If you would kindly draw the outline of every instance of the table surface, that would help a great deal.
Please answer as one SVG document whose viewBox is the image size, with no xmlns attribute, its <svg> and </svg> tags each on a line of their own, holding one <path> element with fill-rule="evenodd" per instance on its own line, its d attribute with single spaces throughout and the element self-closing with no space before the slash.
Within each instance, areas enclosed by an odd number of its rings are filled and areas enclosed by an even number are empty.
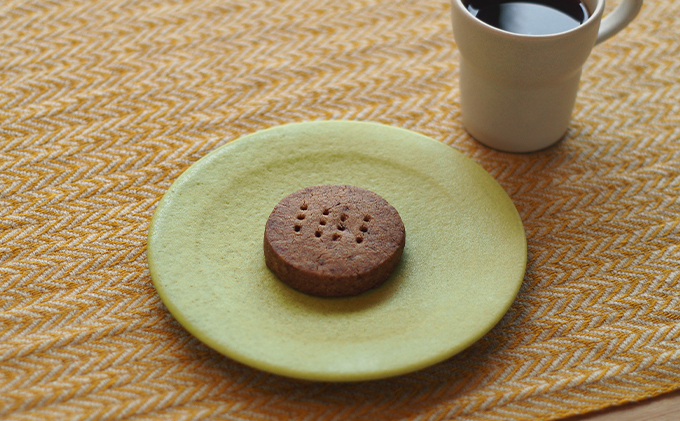
<svg viewBox="0 0 680 421">
<path fill-rule="evenodd" d="M 672 421 L 680 419 L 680 392 L 676 391 L 653 398 L 625 405 L 609 408 L 583 415 L 566 418 L 564 421 Z"/>
<path fill-rule="evenodd" d="M 448 0 L 143 0 L 11 0 L 0 5 L 0 418 L 14 420 L 210 419 L 419 420 L 536 420 L 677 419 L 680 381 L 680 45 L 680 1 L 646 0 L 639 17 L 624 31 L 595 48 L 585 64 L 571 124 L 564 139 L 548 149 L 530 154 L 508 154 L 475 143 L 461 124 L 458 81 L 460 54 L 452 35 Z M 359 120 L 401 127 L 429 136 L 468 156 L 493 176 L 510 196 L 522 219 L 527 237 L 528 267 L 519 293 L 503 320 L 468 349 L 431 367 L 399 377 L 360 383 L 317 383 L 294 380 L 259 371 L 220 355 L 186 332 L 163 305 L 151 283 L 145 251 L 148 228 L 159 200 L 184 170 L 211 151 L 246 134 L 283 124 L 313 120 Z"/>
</svg>

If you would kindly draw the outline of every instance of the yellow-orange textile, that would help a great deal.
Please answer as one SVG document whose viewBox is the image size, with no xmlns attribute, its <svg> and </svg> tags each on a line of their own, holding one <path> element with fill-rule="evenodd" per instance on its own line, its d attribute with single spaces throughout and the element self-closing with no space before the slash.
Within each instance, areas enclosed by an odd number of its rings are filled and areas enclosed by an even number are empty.
<svg viewBox="0 0 680 421">
<path fill-rule="evenodd" d="M 596 48 L 586 64 L 572 124 L 566 140 L 542 152 L 516 155 L 491 150 L 473 141 L 462 127 L 459 114 L 458 51 L 453 41 L 448 0 L 11 0 L 0 5 L 0 419 L 21 420 L 206 419 L 214 416 L 232 420 L 498 420 L 553 419 L 656 395 L 680 387 L 680 42 L 680 1 L 647 0 L 638 19 L 619 35 Z M 193 338 L 169 315 L 150 282 L 145 253 L 147 228 L 160 197 L 183 170 L 216 147 L 251 132 L 285 123 L 321 119 L 348 119 L 378 122 L 414 130 L 444 142 L 480 163 L 501 183 L 519 209 L 528 237 L 529 265 L 520 294 L 506 316 L 488 335 L 461 354 L 425 370 L 387 380 L 344 384 L 301 382 L 257 371 L 219 355 Z"/>
</svg>

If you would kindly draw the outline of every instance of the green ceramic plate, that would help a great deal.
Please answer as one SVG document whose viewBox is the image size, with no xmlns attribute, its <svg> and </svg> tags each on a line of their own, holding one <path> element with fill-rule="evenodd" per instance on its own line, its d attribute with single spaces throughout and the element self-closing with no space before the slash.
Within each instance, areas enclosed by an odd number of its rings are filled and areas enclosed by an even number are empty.
<svg viewBox="0 0 680 421">
<path fill-rule="evenodd" d="M 167 308 L 188 331 L 220 353 L 258 369 L 296 378 L 330 381 L 352 381 L 376 379 L 406 373 L 437 363 L 465 349 L 492 328 L 512 304 L 523 278 L 526 262 L 526 241 L 522 223 L 512 202 L 495 180 L 476 163 L 442 143 L 410 131 L 372 123 L 333 121 L 292 124 L 257 132 L 227 144 L 199 160 L 177 179 L 162 199 L 153 218 L 148 237 L 148 261 L 153 282 Z M 310 297 L 284 285 L 266 268 L 263 252 L 263 232 L 268 215 L 281 198 L 303 187 L 319 184 L 350 184 L 376 191 L 399 211 L 406 228 L 406 246 L 400 264 L 384 286 L 356 297 L 335 299 Z"/>
</svg>

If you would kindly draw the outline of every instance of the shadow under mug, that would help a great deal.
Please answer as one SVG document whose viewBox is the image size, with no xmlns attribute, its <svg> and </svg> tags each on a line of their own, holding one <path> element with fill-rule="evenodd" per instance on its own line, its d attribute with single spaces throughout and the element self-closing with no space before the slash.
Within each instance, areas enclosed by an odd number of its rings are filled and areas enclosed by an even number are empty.
<svg viewBox="0 0 680 421">
<path fill-rule="evenodd" d="M 508 32 L 482 22 L 471 14 L 461 0 L 452 0 L 452 15 L 454 39 L 460 52 L 460 100 L 463 125 L 470 135 L 479 142 L 495 149 L 510 152 L 530 152 L 543 149 L 557 142 L 566 134 L 575 102 L 582 68 L 594 45 L 604 41 L 628 25 L 637 15 L 644 0 L 624 0 L 603 20 L 604 0 L 581 0 L 592 14 L 585 22 L 574 29 L 549 35 L 525 35 Z"/>
</svg>

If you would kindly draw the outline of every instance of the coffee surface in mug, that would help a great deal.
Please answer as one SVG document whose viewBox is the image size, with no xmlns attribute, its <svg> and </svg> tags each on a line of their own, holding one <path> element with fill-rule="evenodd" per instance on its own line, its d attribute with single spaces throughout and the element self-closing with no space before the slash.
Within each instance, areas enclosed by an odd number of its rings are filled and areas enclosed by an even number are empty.
<svg viewBox="0 0 680 421">
<path fill-rule="evenodd" d="M 478 19 L 494 27 L 510 32 L 527 35 L 546 35 L 558 33 L 574 29 L 586 21 L 589 16 L 588 10 L 581 0 L 525 0 L 521 1 L 513 0 L 462 0 L 468 11 Z"/>
</svg>

